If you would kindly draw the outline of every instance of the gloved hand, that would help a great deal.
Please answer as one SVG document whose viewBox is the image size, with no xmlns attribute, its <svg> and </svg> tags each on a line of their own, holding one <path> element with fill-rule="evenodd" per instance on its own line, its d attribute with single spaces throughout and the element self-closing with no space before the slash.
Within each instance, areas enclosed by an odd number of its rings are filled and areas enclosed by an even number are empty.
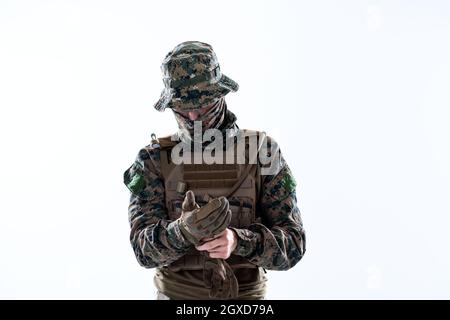
<svg viewBox="0 0 450 320">
<path fill-rule="evenodd" d="M 195 201 L 195 197 L 193 191 L 188 190 L 182 205 L 182 212 L 179 221 L 180 230 L 187 239 L 196 246 L 202 244 L 202 239 L 207 238 L 213 238 L 227 228 L 231 220 L 231 211 L 229 208 L 229 202 L 225 197 L 215 198 L 211 200 L 201 208 Z"/>
<path fill-rule="evenodd" d="M 236 277 L 230 265 L 226 261 L 222 259 L 210 258 L 205 258 L 203 278 L 206 288 L 209 288 L 210 290 L 209 294 L 210 298 L 221 299 L 229 299 L 227 298 L 235 299 L 238 297 L 239 285 Z"/>
</svg>

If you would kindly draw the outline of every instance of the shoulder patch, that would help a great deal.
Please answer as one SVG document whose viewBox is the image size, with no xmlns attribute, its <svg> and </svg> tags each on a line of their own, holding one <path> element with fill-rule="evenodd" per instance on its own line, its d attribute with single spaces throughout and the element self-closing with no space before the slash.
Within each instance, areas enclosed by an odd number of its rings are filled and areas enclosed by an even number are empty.
<svg viewBox="0 0 450 320">
<path fill-rule="evenodd" d="M 135 194 L 136 194 L 142 191 L 145 187 L 146 183 L 145 184 L 145 179 L 143 175 L 139 173 L 135 173 L 131 179 L 126 185 L 131 192 Z"/>
<path fill-rule="evenodd" d="M 297 184 L 294 177 L 293 176 L 289 170 L 288 174 L 285 175 L 282 180 L 281 183 L 285 189 L 289 192 L 295 191 L 295 189 Z"/>
<path fill-rule="evenodd" d="M 137 195 L 146 188 L 146 181 L 142 171 L 144 171 L 143 164 L 138 161 L 135 161 L 124 173 L 123 177 L 123 181 L 126 186 L 133 194 Z"/>
</svg>

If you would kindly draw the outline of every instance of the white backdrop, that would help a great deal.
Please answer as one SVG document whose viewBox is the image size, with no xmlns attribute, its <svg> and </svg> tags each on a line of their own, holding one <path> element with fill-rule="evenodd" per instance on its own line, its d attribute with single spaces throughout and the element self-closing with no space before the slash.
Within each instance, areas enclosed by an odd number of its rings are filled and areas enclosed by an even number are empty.
<svg viewBox="0 0 450 320">
<path fill-rule="evenodd" d="M 139 267 L 130 246 L 127 212 L 129 194 L 122 182 L 122 173 L 133 161 L 139 149 L 149 143 L 151 132 L 161 135 L 173 132 L 177 128 L 171 111 L 160 113 L 152 108 L 163 87 L 159 65 L 168 51 L 181 41 L 196 40 L 210 43 L 216 51 L 223 72 L 239 83 L 240 90 L 227 96 L 228 107 L 237 115 L 239 127 L 264 130 L 277 140 L 299 184 L 297 191 L 307 236 L 307 253 L 297 266 L 286 272 L 269 272 L 269 299 L 337 299 L 450 298 L 449 253 L 450 195 L 450 110 L 450 3 L 446 1 L 279 1 L 95 1 L 0 1 L 0 131 L 1 147 L 0 170 L 0 298 L 47 299 L 154 299 L 153 270 Z"/>
</svg>

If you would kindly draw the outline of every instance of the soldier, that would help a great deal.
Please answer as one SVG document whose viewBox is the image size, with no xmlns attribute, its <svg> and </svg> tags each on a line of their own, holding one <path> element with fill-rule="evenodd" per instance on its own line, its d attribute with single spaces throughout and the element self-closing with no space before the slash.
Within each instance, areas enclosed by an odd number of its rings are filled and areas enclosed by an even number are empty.
<svg viewBox="0 0 450 320">
<path fill-rule="evenodd" d="M 262 132 L 240 129 L 236 123 L 236 117 L 227 107 L 224 95 L 238 90 L 238 83 L 221 73 L 215 53 L 209 44 L 196 41 L 187 41 L 178 45 L 166 55 L 161 67 L 164 77 L 165 88 L 154 107 L 161 112 L 171 107 L 180 130 L 171 136 L 157 138 L 152 134 L 152 143 L 140 150 L 134 162 L 124 173 L 124 182 L 131 192 L 129 208 L 129 220 L 131 227 L 130 241 L 139 264 L 147 268 L 156 268 L 154 283 L 157 289 L 157 299 L 264 299 L 266 292 L 266 270 L 287 270 L 295 266 L 305 253 L 305 235 L 297 203 L 295 180 L 275 141 Z M 197 139 L 213 128 L 219 133 L 215 142 L 222 140 L 223 148 L 216 148 L 212 154 L 221 161 L 220 153 L 229 154 L 233 150 L 232 161 L 215 162 L 195 161 L 195 155 L 210 150 L 205 142 Z M 278 153 L 276 170 L 262 171 L 274 167 L 265 160 Z M 244 153 L 239 153 L 238 143 L 244 143 Z M 257 141 L 256 148 L 251 151 L 250 141 Z M 244 163 L 237 161 L 238 155 L 243 155 Z M 179 162 L 180 155 L 188 161 Z M 197 130 L 197 124 L 201 124 L 201 131 Z"/>
</svg>

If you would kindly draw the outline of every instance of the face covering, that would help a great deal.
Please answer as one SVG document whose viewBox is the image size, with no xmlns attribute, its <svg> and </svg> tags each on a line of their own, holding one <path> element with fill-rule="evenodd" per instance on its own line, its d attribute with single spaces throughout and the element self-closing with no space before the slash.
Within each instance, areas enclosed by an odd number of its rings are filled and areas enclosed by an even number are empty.
<svg viewBox="0 0 450 320">
<path fill-rule="evenodd" d="M 194 132 L 194 122 L 199 120 L 202 124 L 202 131 L 213 128 L 219 128 L 223 122 L 225 117 L 226 105 L 223 96 L 211 106 L 209 110 L 202 114 L 198 115 L 197 119 L 193 120 L 190 119 L 187 112 L 181 113 L 173 110 L 175 116 L 178 123 L 179 128 L 190 133 L 191 136 Z"/>
<path fill-rule="evenodd" d="M 236 122 L 236 118 L 235 114 L 228 110 L 226 102 L 224 97 L 221 97 L 212 105 L 210 110 L 206 111 L 204 114 L 200 114 L 196 120 L 190 120 L 188 116 L 187 112 L 181 113 L 173 110 L 176 119 L 180 130 L 176 135 L 185 143 L 194 143 L 194 141 L 202 141 L 201 136 L 194 137 L 194 121 L 202 121 L 202 132 L 198 134 L 202 135 L 205 130 L 212 128 L 218 129 L 222 132 L 223 140 L 231 139 L 238 134 L 239 128 Z M 203 147 L 209 144 L 207 140 L 202 143 Z M 224 149 L 226 145 L 224 142 Z"/>
</svg>

